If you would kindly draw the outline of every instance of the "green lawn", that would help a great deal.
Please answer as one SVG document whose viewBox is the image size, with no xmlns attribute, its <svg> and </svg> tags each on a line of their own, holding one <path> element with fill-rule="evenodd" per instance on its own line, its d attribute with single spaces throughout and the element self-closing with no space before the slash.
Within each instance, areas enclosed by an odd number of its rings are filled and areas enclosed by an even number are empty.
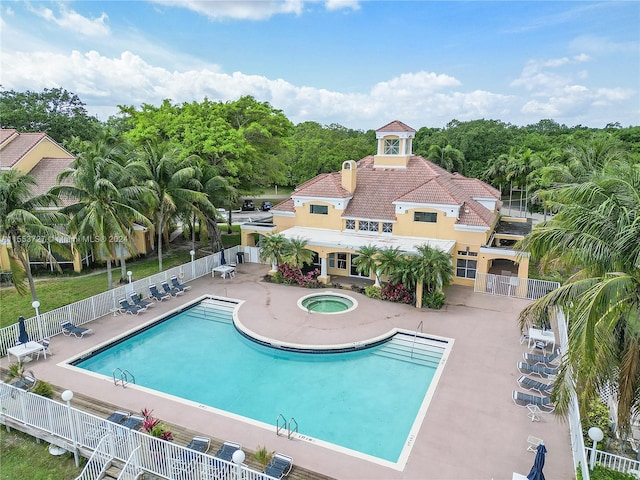
<svg viewBox="0 0 640 480">
<path fill-rule="evenodd" d="M 35 438 L 23 433 L 14 430 L 7 432 L 3 427 L 0 431 L 0 479 L 61 480 L 72 480 L 80 474 L 81 468 L 75 467 L 73 455 L 69 453 L 61 456 L 53 456 L 48 451 L 49 444 L 45 442 L 37 443 Z"/>
</svg>

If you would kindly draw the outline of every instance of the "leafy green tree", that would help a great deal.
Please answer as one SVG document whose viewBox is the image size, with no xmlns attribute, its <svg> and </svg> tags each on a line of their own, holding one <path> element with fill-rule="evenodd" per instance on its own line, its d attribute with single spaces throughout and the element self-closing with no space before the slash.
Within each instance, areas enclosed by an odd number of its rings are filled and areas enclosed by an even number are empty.
<svg viewBox="0 0 640 480">
<path fill-rule="evenodd" d="M 148 177 L 145 182 L 145 186 L 149 189 L 152 200 L 151 214 L 156 232 L 159 271 L 163 271 L 162 262 L 162 254 L 163 236 L 168 243 L 168 228 L 172 219 L 186 212 L 190 212 L 201 218 L 214 209 L 207 197 L 206 193 L 202 192 L 202 183 L 198 180 L 197 157 L 193 156 L 182 158 L 180 150 L 168 143 L 146 142 L 138 153 L 140 161 L 146 165 Z"/>
<path fill-rule="evenodd" d="M 392 276 L 394 272 L 400 268 L 404 259 L 404 255 L 398 247 L 388 247 L 390 248 L 380 249 L 378 256 L 378 272 L 380 276 Z"/>
<path fill-rule="evenodd" d="M 147 189 L 130 181 L 131 171 L 119 162 L 117 157 L 121 154 L 117 142 L 106 132 L 101 138 L 86 145 L 86 149 L 77 156 L 72 166 L 61 172 L 58 176 L 59 185 L 52 188 L 51 193 L 60 197 L 69 199 L 71 203 L 61 211 L 70 217 L 69 232 L 75 236 L 78 244 L 87 249 L 92 249 L 98 257 L 106 260 L 108 289 L 113 287 L 112 270 L 112 262 L 119 256 L 118 249 L 124 247 L 135 253 L 132 222 L 149 226 L 149 220 L 136 208 L 140 198 L 146 194 Z M 70 186 L 65 180 L 72 181 Z"/>
<path fill-rule="evenodd" d="M 427 155 L 427 159 L 433 162 L 451 172 L 463 172 L 465 168 L 464 161 L 464 155 L 460 150 L 456 149 L 450 145 L 446 145 L 443 149 L 438 145 L 430 145 Z"/>
<path fill-rule="evenodd" d="M 281 234 L 270 234 L 262 237 L 259 243 L 260 249 L 259 255 L 261 260 L 268 260 L 272 266 L 272 271 L 277 270 L 277 266 L 283 263 L 286 256 L 289 241 Z"/>
<path fill-rule="evenodd" d="M 518 247 L 530 252 L 533 258 L 564 265 L 573 275 L 560 287 L 525 308 L 520 315 L 521 328 L 538 323 L 545 312 L 554 307 L 562 309 L 567 314 L 569 343 L 552 395 L 558 414 L 566 415 L 574 385 L 580 400 L 582 413 L 586 414 L 588 405 L 597 398 L 603 388 L 612 385 L 618 401 L 618 426 L 624 435 L 629 433 L 631 414 L 640 408 L 640 261 L 640 165 L 615 160 L 605 164 L 582 182 L 562 185 L 550 191 L 547 198 L 556 206 L 557 213 L 553 218 L 536 226 Z"/>
<path fill-rule="evenodd" d="M 85 140 L 92 140 L 98 136 L 101 126 L 98 119 L 88 114 L 84 104 L 77 95 L 61 88 L 54 88 L 36 92 L 32 91 L 20 92 L 12 90 L 0 91 L 0 123 L 3 128 L 15 129 L 21 132 L 44 132 L 58 142 L 63 144 L 75 137 Z"/>
<path fill-rule="evenodd" d="M 378 259 L 380 254 L 380 250 L 378 247 L 371 245 L 367 245 L 360 248 L 356 253 L 358 255 L 354 261 L 357 271 L 362 274 L 367 274 L 370 278 L 372 274 L 375 275 L 375 285 L 380 286 L 380 280 L 378 271 L 379 269 L 379 264 Z"/>
<path fill-rule="evenodd" d="M 287 264 L 297 267 L 300 271 L 305 264 L 310 264 L 313 258 L 313 251 L 306 248 L 308 241 L 305 239 L 294 237 L 289 239 L 284 250 L 284 259 Z"/>
<path fill-rule="evenodd" d="M 46 259 L 56 265 L 56 260 L 47 247 L 48 242 L 60 248 L 59 252 L 65 251 L 59 243 L 69 237 L 53 227 L 63 224 L 67 219 L 64 215 L 47 207 L 59 205 L 57 197 L 48 193 L 43 195 L 33 195 L 33 188 L 36 184 L 34 178 L 17 170 L 0 171 L 0 238 L 7 238 L 10 244 L 9 259 L 12 281 L 16 289 L 21 295 L 25 295 L 27 291 L 27 282 L 33 301 L 38 300 L 36 289 L 29 262 L 30 257 Z"/>
</svg>

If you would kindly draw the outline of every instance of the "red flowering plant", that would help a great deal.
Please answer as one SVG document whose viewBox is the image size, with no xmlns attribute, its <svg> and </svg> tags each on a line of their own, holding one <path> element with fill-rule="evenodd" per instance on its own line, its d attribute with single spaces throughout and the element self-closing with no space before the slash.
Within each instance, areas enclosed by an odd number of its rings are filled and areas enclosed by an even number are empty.
<svg viewBox="0 0 640 480">
<path fill-rule="evenodd" d="M 173 435 L 171 431 L 167 429 L 167 427 L 158 419 L 153 417 L 152 414 L 153 410 L 145 409 L 140 412 L 145 419 L 142 426 L 142 431 L 154 437 L 159 438 L 163 440 L 169 441 L 173 441 Z"/>
<path fill-rule="evenodd" d="M 380 297 L 384 300 L 400 303 L 413 304 L 414 302 L 414 294 L 407 287 L 400 283 L 396 284 L 386 283 L 380 292 Z"/>
<path fill-rule="evenodd" d="M 291 285 L 296 285 L 304 287 L 312 287 L 317 286 L 317 278 L 320 272 L 317 268 L 312 270 L 305 274 L 297 267 L 293 267 L 287 263 L 278 266 L 278 273 L 280 274 L 283 283 Z"/>
</svg>

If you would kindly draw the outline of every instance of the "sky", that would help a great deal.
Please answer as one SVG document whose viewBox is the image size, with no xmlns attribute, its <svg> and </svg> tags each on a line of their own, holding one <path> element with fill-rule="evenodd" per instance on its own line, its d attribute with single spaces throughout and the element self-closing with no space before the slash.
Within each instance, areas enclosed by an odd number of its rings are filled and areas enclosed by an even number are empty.
<svg viewBox="0 0 640 480">
<path fill-rule="evenodd" d="M 640 126 L 640 2 L 633 0 L 616 2 L 556 1 L 370 1 L 344 0 L 226 1 L 200 0 L 78 1 L 64 2 L 3 0 L 0 4 L 0 84 L 4 90 L 41 91 L 46 88 L 63 88 L 80 96 L 90 114 L 104 120 L 119 112 L 118 105 L 159 105 L 165 98 L 176 104 L 207 100 L 227 102 L 248 94 L 282 112 L 295 124 L 309 121 L 361 130 L 375 129 L 397 119 L 413 127 L 444 127 L 452 120 L 492 119 L 523 126 L 548 118 L 569 126 L 581 125 L 598 128 L 617 122 L 624 126 Z"/>
</svg>

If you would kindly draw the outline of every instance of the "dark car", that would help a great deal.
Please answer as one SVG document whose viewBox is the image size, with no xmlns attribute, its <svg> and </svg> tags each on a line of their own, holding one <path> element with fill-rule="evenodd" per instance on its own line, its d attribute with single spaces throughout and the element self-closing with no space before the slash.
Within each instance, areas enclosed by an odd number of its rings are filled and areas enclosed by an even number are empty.
<svg viewBox="0 0 640 480">
<path fill-rule="evenodd" d="M 253 200 L 244 200 L 241 209 L 243 211 L 253 211 L 256 209 L 255 208 Z"/>
<path fill-rule="evenodd" d="M 268 201 L 264 201 L 263 203 L 262 201 L 261 210 L 264 211 L 270 211 L 273 206 L 272 202 Z"/>
</svg>

